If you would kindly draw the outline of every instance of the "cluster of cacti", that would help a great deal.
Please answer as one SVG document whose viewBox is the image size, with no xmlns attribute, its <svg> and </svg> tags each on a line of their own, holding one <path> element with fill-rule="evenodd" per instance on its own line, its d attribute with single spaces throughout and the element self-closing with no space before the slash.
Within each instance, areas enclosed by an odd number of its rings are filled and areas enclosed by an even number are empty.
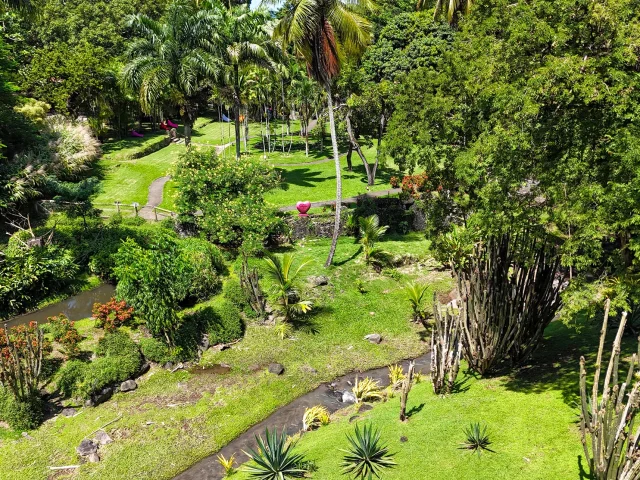
<svg viewBox="0 0 640 480">
<path fill-rule="evenodd" d="M 431 344 L 431 369 L 430 373 L 435 394 L 449 394 L 453 390 L 459 369 L 462 349 L 460 321 L 461 316 L 460 313 L 454 313 L 451 308 L 447 308 L 443 315 L 441 306 L 434 296 L 434 326 L 432 331 Z"/>
<path fill-rule="evenodd" d="M 580 358 L 580 379 L 581 411 L 580 420 L 581 440 L 592 477 L 597 480 L 635 480 L 640 478 L 640 427 L 635 426 L 635 418 L 640 406 L 640 387 L 638 359 L 640 352 L 640 340 L 638 353 L 632 356 L 626 379 L 619 384 L 618 373 L 622 338 L 627 318 L 626 311 L 622 316 L 611 354 L 603 385 L 600 392 L 600 373 L 609 312 L 609 300 L 607 300 L 596 363 L 591 396 L 587 393 L 585 357 Z"/>
<path fill-rule="evenodd" d="M 553 319 L 561 303 L 559 293 L 562 281 L 556 280 L 560 259 L 555 248 L 543 241 L 525 233 L 517 235 L 506 234 L 475 245 L 473 253 L 454 266 L 458 288 L 462 303 L 461 323 L 463 354 L 471 369 L 483 375 L 495 368 L 507 359 L 513 365 L 523 362 L 535 350 L 545 329 Z"/>
</svg>

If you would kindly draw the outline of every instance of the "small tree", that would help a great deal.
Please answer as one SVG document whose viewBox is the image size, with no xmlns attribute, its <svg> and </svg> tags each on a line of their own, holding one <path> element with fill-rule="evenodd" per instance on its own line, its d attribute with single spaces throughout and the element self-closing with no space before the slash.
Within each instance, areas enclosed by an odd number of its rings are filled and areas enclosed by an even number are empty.
<svg viewBox="0 0 640 480">
<path fill-rule="evenodd" d="M 638 358 L 640 354 L 640 341 L 638 347 L 638 353 L 632 356 L 626 379 L 620 384 L 618 377 L 621 343 L 627 318 L 626 312 L 623 313 L 613 345 L 612 351 L 601 392 L 600 391 L 600 372 L 609 313 L 610 302 L 607 298 L 596 363 L 591 396 L 587 393 L 585 358 L 580 358 L 580 383 L 581 405 L 580 423 L 581 437 L 586 459 L 593 477 L 597 480 L 617 479 L 622 480 L 635 480 L 640 474 L 640 429 L 634 427 L 635 419 L 640 407 L 640 387 Z"/>
<path fill-rule="evenodd" d="M 285 322 L 288 322 L 296 313 L 305 313 L 311 310 L 313 304 L 309 301 L 300 301 L 295 285 L 296 280 L 302 270 L 309 262 L 304 262 L 295 269 L 291 270 L 295 258 L 294 254 L 283 254 L 282 259 L 275 255 L 268 253 L 265 259 L 266 271 L 267 276 L 270 277 L 273 282 L 272 290 L 279 309 L 283 315 Z"/>
<path fill-rule="evenodd" d="M 454 387 L 457 376 L 459 370 L 462 347 L 460 323 L 460 314 L 455 314 L 448 308 L 443 316 L 440 305 L 434 296 L 434 328 L 432 332 L 431 345 L 431 377 L 435 394 L 446 394 L 451 393 Z"/>
<path fill-rule="evenodd" d="M 420 284 L 413 282 L 407 283 L 406 292 L 412 308 L 412 318 L 413 322 L 421 322 L 425 328 L 429 328 L 427 321 L 427 313 L 423 305 L 424 296 L 428 288 L 428 284 Z"/>
<path fill-rule="evenodd" d="M 75 327 L 74 322 L 70 321 L 64 314 L 60 314 L 60 315 L 48 318 L 49 328 L 55 341 L 59 343 L 63 346 L 65 355 L 69 358 L 77 357 L 80 352 L 78 345 L 82 339 L 78 331 Z"/>
<path fill-rule="evenodd" d="M 50 350 L 50 346 L 45 342 L 43 332 L 38 326 L 36 322 L 31 322 L 27 325 L 21 325 L 16 327 L 0 329 L 0 385 L 9 390 L 18 401 L 27 401 L 39 395 L 39 383 L 44 355 Z"/>
<path fill-rule="evenodd" d="M 125 300 L 119 301 L 112 297 L 107 303 L 95 303 L 92 312 L 93 316 L 96 320 L 96 326 L 108 332 L 112 332 L 128 321 L 132 316 L 134 311 L 133 307 L 128 306 Z"/>
<path fill-rule="evenodd" d="M 360 230 L 360 243 L 362 244 L 366 262 L 369 263 L 372 255 L 374 253 L 375 245 L 389 228 L 388 226 L 379 226 L 379 218 L 376 214 L 366 217 L 359 218 Z"/>
</svg>

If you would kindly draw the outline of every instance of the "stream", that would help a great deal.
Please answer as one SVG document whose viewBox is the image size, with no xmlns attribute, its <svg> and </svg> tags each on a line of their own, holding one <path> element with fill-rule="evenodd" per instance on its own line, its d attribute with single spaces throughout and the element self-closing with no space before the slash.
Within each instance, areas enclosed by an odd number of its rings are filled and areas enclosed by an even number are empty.
<svg viewBox="0 0 640 480">
<path fill-rule="evenodd" d="M 115 288 L 112 284 L 104 283 L 93 289 L 85 291 L 61 301 L 30 313 L 25 314 L 14 317 L 5 322 L 9 327 L 24 324 L 34 320 L 40 323 L 47 323 L 47 318 L 63 313 L 72 321 L 84 319 L 92 316 L 92 312 L 93 304 L 97 302 L 102 303 L 107 302 L 115 293 Z"/>
<path fill-rule="evenodd" d="M 347 406 L 341 399 L 341 392 L 351 390 L 356 378 L 370 377 L 379 381 L 381 386 L 385 387 L 389 384 L 388 367 L 384 367 L 363 372 L 355 372 L 342 376 L 328 384 L 324 384 L 312 391 L 298 398 L 277 410 L 266 419 L 250 428 L 213 455 L 206 457 L 174 478 L 174 480 L 222 480 L 224 476 L 224 471 L 217 459 L 218 453 L 229 459 L 234 454 L 238 465 L 246 462 L 249 458 L 242 452 L 256 446 L 255 435 L 263 435 L 266 428 L 272 429 L 276 428 L 280 433 L 284 429 L 288 435 L 292 435 L 302 430 L 302 418 L 306 408 L 318 405 L 323 405 L 332 413 Z M 429 353 L 415 359 L 415 371 L 425 374 L 429 373 L 431 357 Z M 406 371 L 409 361 L 400 362 Z"/>
</svg>

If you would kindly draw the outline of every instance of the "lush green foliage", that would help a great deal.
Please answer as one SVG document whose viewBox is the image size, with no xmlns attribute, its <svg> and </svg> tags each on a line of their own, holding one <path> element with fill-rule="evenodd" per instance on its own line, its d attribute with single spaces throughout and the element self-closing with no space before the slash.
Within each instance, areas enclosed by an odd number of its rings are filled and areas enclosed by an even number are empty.
<svg viewBox="0 0 640 480">
<path fill-rule="evenodd" d="M 178 243 L 167 234 L 160 234 L 153 240 L 148 249 L 143 248 L 130 238 L 124 242 L 117 253 L 114 274 L 118 280 L 117 295 L 134 308 L 138 315 L 144 319 L 150 332 L 155 336 L 162 337 L 171 345 L 175 343 L 175 334 L 180 324 L 178 313 L 180 303 L 186 299 L 192 284 L 193 268 L 182 253 Z"/>
<path fill-rule="evenodd" d="M 295 268 L 293 266 L 295 255 L 288 253 L 284 254 L 281 258 L 269 252 L 264 260 L 266 276 L 270 278 L 272 282 L 272 295 L 278 308 L 283 316 L 285 322 L 289 321 L 294 315 L 306 313 L 312 309 L 312 302 L 308 300 L 301 300 L 296 286 L 298 277 L 303 269 L 310 261 L 303 262 Z"/>
<path fill-rule="evenodd" d="M 211 345 L 227 343 L 234 341 L 242 337 L 244 330 L 244 325 L 240 314 L 240 310 L 232 303 L 225 298 L 211 305 L 205 307 L 185 316 L 186 321 L 193 322 L 205 326 L 209 339 Z"/>
<path fill-rule="evenodd" d="M 140 348 L 142 353 L 147 360 L 163 364 L 174 360 L 174 358 L 169 347 L 163 342 L 154 338 L 144 338 L 140 340 Z"/>
<path fill-rule="evenodd" d="M 199 301 L 205 300 L 212 296 L 219 289 L 221 281 L 219 275 L 225 271 L 224 260 L 220 251 L 217 247 L 205 240 L 194 238 L 188 238 L 180 242 L 181 251 L 184 258 L 191 266 L 193 270 L 190 282 L 191 284 L 188 292 L 188 296 Z"/>
<path fill-rule="evenodd" d="M 242 245 L 249 250 L 260 249 L 269 236 L 279 233 L 282 228 L 282 222 L 266 204 L 263 197 L 265 192 L 277 185 L 276 171 L 258 159 L 250 158 L 239 162 L 233 157 L 216 155 L 214 148 L 207 150 L 190 150 L 181 157 L 176 170 L 175 180 L 179 194 L 177 204 L 180 213 L 196 222 L 214 242 L 235 247 Z M 190 217 L 196 211 L 202 212 L 201 216 Z"/>
<path fill-rule="evenodd" d="M 375 245 L 386 232 L 389 227 L 379 225 L 379 216 L 375 214 L 368 217 L 363 217 L 359 218 L 360 234 L 360 242 L 363 247 L 364 257 L 367 263 L 370 261 L 371 257 L 375 250 Z"/>
</svg>

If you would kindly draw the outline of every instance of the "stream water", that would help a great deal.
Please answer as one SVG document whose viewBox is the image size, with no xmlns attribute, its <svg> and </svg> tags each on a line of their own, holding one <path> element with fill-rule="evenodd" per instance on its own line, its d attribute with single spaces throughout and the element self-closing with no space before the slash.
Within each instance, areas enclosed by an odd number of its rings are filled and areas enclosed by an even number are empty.
<svg viewBox="0 0 640 480">
<path fill-rule="evenodd" d="M 39 323 L 46 323 L 48 317 L 55 316 L 63 313 L 72 321 L 80 320 L 91 316 L 93 304 L 97 302 L 102 303 L 107 302 L 115 293 L 115 287 L 107 282 L 93 289 L 79 293 L 64 300 L 30 313 L 14 317 L 5 322 L 9 327 L 35 321 Z"/>
<path fill-rule="evenodd" d="M 302 419 L 305 409 L 317 405 L 323 405 L 332 413 L 346 406 L 341 400 L 341 392 L 351 390 L 356 378 L 370 377 L 380 382 L 381 386 L 389 385 L 388 368 L 384 367 L 364 372 L 354 372 L 338 378 L 329 384 L 324 384 L 312 391 L 298 398 L 289 404 L 278 409 L 266 419 L 252 427 L 228 444 L 215 454 L 205 458 L 177 476 L 174 480 L 222 480 L 225 472 L 217 460 L 217 454 L 222 454 L 226 458 L 230 458 L 234 454 L 238 464 L 244 463 L 249 458 L 242 452 L 256 447 L 255 436 L 263 434 L 266 428 L 271 429 L 275 428 L 280 432 L 284 429 L 289 436 L 302 430 Z M 430 353 L 414 359 L 416 372 L 428 374 L 430 366 Z M 402 365 L 406 369 L 409 361 L 403 361 Z"/>
</svg>

